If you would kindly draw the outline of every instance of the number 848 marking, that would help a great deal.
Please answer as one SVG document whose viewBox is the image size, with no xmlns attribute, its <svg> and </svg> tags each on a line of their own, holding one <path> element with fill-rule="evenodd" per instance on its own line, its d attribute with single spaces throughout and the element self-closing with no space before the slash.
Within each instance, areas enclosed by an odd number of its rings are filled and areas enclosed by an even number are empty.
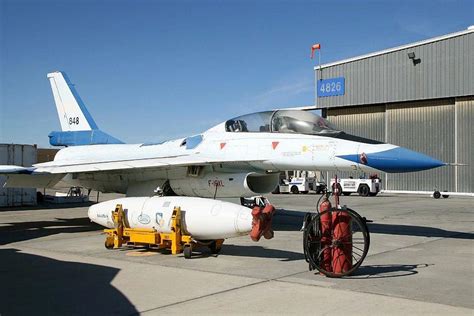
<svg viewBox="0 0 474 316">
<path fill-rule="evenodd" d="M 69 120 L 69 125 L 78 125 L 79 123 L 79 117 L 70 117 Z"/>
</svg>

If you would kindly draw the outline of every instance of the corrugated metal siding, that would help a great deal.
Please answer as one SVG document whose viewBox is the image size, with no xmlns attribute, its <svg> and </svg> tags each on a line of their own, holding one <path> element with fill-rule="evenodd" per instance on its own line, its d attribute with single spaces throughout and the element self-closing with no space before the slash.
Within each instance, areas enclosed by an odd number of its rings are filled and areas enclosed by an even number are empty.
<svg viewBox="0 0 474 316">
<path fill-rule="evenodd" d="M 327 107 L 378 104 L 416 100 L 441 98 L 474 95 L 474 33 L 469 33 L 464 35 L 426 44 L 381 55 L 329 67 L 322 69 L 322 78 L 345 77 L 345 95 L 329 97 L 317 98 L 316 103 L 319 107 Z M 414 52 L 417 59 L 420 58 L 422 62 L 416 65 L 406 56 L 410 52 Z M 315 74 L 317 81 L 320 76 L 320 71 L 316 69 Z"/>
<path fill-rule="evenodd" d="M 338 108 L 328 109 L 327 116 L 328 120 L 337 126 L 337 128 L 351 134 L 381 141 L 385 141 L 385 105 L 380 105 L 378 106 L 370 106 L 351 108 Z M 338 177 L 347 177 L 351 176 L 357 178 L 361 175 L 360 172 L 337 172 Z M 332 179 L 336 173 L 330 171 L 329 175 Z M 380 172 L 381 177 L 385 176 L 381 173 Z"/>
<path fill-rule="evenodd" d="M 36 152 L 37 150 L 35 146 L 28 145 L 6 144 L 0 144 L 0 165 L 15 165 L 28 167 L 36 163 L 37 157 Z M 2 188 L 6 178 L 0 175 L 0 207 L 11 206 L 32 205 L 36 205 L 36 189 L 32 188 Z"/>
<path fill-rule="evenodd" d="M 379 106 L 371 106 L 352 108 L 336 108 L 328 110 L 327 117 L 329 121 L 336 125 L 336 127 L 348 133 L 364 137 L 381 141 L 385 141 L 385 117 L 384 119 L 385 106 Z"/>
<path fill-rule="evenodd" d="M 454 99 L 445 99 L 443 100 L 438 100 L 415 102 L 387 105 L 387 142 L 405 147 L 428 155 L 446 162 L 455 162 L 455 150 Z M 387 174 L 387 189 L 392 190 L 405 190 L 430 191 L 435 189 L 453 191 L 455 190 L 454 175 L 454 167 L 442 167 L 437 169 L 413 173 L 401 174 Z"/>
<path fill-rule="evenodd" d="M 456 162 L 467 166 L 448 166 L 429 171 L 405 174 L 380 174 L 383 180 L 384 188 L 392 190 L 425 190 L 430 191 L 436 189 L 463 192 L 474 192 L 474 123 L 474 96 L 452 99 L 432 100 L 372 106 L 333 108 L 327 110 L 328 119 L 340 129 L 352 134 L 388 142 L 422 152 L 446 162 Z M 358 177 L 362 175 L 357 172 L 330 172 L 326 175 L 333 178 L 336 173 L 339 177 Z"/>
<path fill-rule="evenodd" d="M 457 188 L 459 192 L 474 192 L 474 97 L 470 98 L 460 98 L 456 99 L 457 123 L 457 136 L 458 140 L 457 151 L 457 163 L 467 164 L 467 166 L 457 166 Z"/>
</svg>

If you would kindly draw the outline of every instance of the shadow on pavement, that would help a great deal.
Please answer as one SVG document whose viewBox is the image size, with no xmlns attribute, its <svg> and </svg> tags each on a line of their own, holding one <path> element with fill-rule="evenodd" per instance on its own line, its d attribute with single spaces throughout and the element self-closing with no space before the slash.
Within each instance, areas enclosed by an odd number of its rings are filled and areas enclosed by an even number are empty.
<svg viewBox="0 0 474 316">
<path fill-rule="evenodd" d="M 89 207 L 97 202 L 93 201 L 87 201 L 89 202 L 75 203 L 57 203 L 59 204 L 44 202 L 38 203 L 37 205 L 33 206 L 28 206 L 6 207 L 0 207 L 0 213 L 2 212 L 15 211 L 25 211 L 38 210 L 61 209 L 80 208 Z"/>
<path fill-rule="evenodd" d="M 0 245 L 5 245 L 10 243 L 23 241 L 47 236 L 62 233 L 74 233 L 92 231 L 97 231 L 102 229 L 102 227 L 90 221 L 90 218 L 81 218 L 61 219 L 57 219 L 49 221 L 21 222 L 9 223 L 5 223 L 6 226 L 0 226 Z"/>
<path fill-rule="evenodd" d="M 15 249 L 0 249 L 1 264 L 0 268 L 1 282 L 0 292 L 1 298 L 0 315 L 40 315 L 44 314 L 61 315 L 79 314 L 84 315 L 134 314 L 138 312 L 132 303 L 118 290 L 110 284 L 120 270 L 110 267 L 83 263 L 60 261 L 40 256 L 23 253 Z"/>
<path fill-rule="evenodd" d="M 375 234 L 403 235 L 407 236 L 428 237 L 466 239 L 470 240 L 474 239 L 474 234 L 470 233 L 446 230 L 440 228 L 424 226 L 393 224 L 372 223 L 368 223 L 369 232 Z M 298 231 L 301 229 L 304 217 L 306 212 L 278 209 L 273 220 L 273 227 L 275 231 Z"/>
<path fill-rule="evenodd" d="M 224 244 L 221 251 L 221 255 L 240 256 L 250 257 L 269 258 L 277 258 L 281 261 L 287 261 L 304 260 L 304 256 L 302 252 L 295 252 L 275 249 L 271 249 L 260 246 L 238 245 L 228 245 Z"/>
<path fill-rule="evenodd" d="M 304 258 L 303 253 L 282 250 L 266 248 L 261 246 L 237 245 L 229 244 L 224 244 L 219 254 L 214 254 L 204 247 L 200 247 L 193 251 L 191 259 L 197 259 L 211 257 L 217 257 L 220 255 L 235 256 L 244 257 L 267 258 L 280 259 L 280 261 L 290 261 L 303 260 Z"/>
<path fill-rule="evenodd" d="M 272 226 L 275 231 L 299 231 L 302 227 L 304 217 L 307 212 L 295 211 L 289 211 L 281 209 L 277 209 L 272 221 Z"/>
<path fill-rule="evenodd" d="M 350 278 L 372 279 L 379 278 L 388 278 L 408 276 L 414 275 L 418 273 L 417 269 L 426 268 L 434 264 L 415 264 L 411 265 L 403 264 L 391 264 L 389 265 L 363 265 L 358 269 L 355 272 Z"/>
<path fill-rule="evenodd" d="M 395 235 L 405 235 L 409 236 L 449 238 L 464 239 L 474 239 L 474 233 L 469 233 L 454 231 L 445 230 L 440 228 L 424 226 L 415 226 L 409 225 L 391 224 L 368 223 L 370 233 L 386 234 Z"/>
</svg>

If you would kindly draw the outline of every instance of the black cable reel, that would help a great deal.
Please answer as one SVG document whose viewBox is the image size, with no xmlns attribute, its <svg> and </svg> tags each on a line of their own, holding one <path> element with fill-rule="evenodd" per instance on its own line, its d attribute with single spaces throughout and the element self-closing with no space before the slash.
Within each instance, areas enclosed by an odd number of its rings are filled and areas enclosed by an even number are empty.
<svg viewBox="0 0 474 316">
<path fill-rule="evenodd" d="M 360 267 L 368 252 L 370 244 L 370 237 L 367 222 L 370 222 L 353 210 L 345 206 L 333 207 L 329 201 L 331 193 L 335 199 L 335 206 L 339 205 L 339 195 L 326 191 L 318 200 L 316 213 L 307 213 L 304 218 L 303 225 L 303 246 L 305 258 L 309 265 L 309 271 L 316 270 L 328 277 L 341 277 L 350 275 Z"/>
</svg>

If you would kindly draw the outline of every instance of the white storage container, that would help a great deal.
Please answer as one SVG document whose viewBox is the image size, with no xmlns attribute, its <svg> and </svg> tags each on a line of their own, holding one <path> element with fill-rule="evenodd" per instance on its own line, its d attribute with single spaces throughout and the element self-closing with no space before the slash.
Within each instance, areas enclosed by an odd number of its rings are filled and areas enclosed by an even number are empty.
<svg viewBox="0 0 474 316">
<path fill-rule="evenodd" d="M 37 159 L 37 149 L 36 145 L 8 144 L 0 144 L 0 165 L 15 165 L 29 167 L 36 163 Z M 16 206 L 37 205 L 36 194 L 36 188 L 4 188 L 3 186 L 7 177 L 0 176 L 0 207 Z"/>
</svg>

